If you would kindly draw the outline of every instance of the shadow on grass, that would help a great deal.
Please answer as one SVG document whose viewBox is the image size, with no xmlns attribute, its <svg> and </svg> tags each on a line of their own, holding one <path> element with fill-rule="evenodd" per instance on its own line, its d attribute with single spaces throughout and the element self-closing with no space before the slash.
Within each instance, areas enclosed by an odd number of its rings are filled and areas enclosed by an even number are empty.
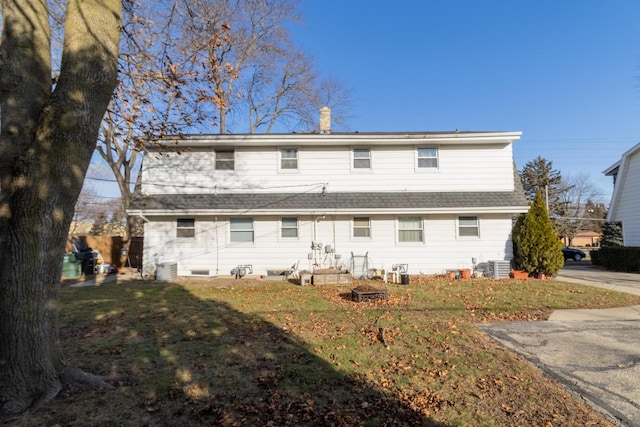
<svg viewBox="0 0 640 427">
<path fill-rule="evenodd" d="M 87 420 L 81 413 L 101 424 L 113 423 L 160 425 L 405 425 L 443 426 L 396 397 L 380 391 L 364 378 L 346 375 L 313 353 L 313 349 L 293 335 L 256 316 L 244 314 L 221 301 L 200 299 L 181 286 L 166 284 L 104 285 L 98 288 L 69 290 L 63 294 L 62 327 L 63 344 L 69 358 L 91 372 L 124 375 L 116 390 L 107 394 L 70 394 L 64 399 L 59 399 L 43 421 L 68 425 Z"/>
</svg>

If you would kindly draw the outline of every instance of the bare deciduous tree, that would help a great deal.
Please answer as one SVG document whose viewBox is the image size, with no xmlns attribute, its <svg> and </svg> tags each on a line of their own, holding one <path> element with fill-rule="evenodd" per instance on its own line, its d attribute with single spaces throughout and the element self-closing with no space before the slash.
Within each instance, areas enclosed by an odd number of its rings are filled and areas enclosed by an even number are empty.
<svg viewBox="0 0 640 427">
<path fill-rule="evenodd" d="M 65 384 L 82 382 L 107 387 L 107 383 L 68 364 L 62 353 L 58 331 L 57 300 L 68 229 L 96 143 L 99 126 L 116 84 L 118 47 L 122 6 L 120 0 L 67 1 L 59 78 L 52 82 L 51 30 L 47 2 L 40 0 L 2 0 L 3 33 L 0 46 L 0 280 L 0 403 L 2 412 L 15 413 L 43 404 L 55 397 Z"/>
<path fill-rule="evenodd" d="M 561 183 L 560 202 L 562 206 L 562 216 L 555 219 L 556 229 L 561 237 L 566 238 L 570 245 L 577 232 L 585 228 L 586 224 L 591 222 L 587 209 L 589 205 L 588 202 L 596 198 L 599 190 L 594 187 L 587 174 L 579 174 L 563 177 Z"/>
<path fill-rule="evenodd" d="M 277 124 L 309 130 L 317 120 L 319 107 L 326 105 L 334 109 L 334 118 L 346 118 L 345 111 L 350 99 L 350 91 L 338 81 L 320 78 L 310 57 L 294 46 L 286 26 L 300 21 L 296 0 L 226 0 L 215 2 L 203 0 L 185 0 L 186 11 L 181 22 L 182 51 L 187 53 L 197 88 L 197 102 L 208 106 L 218 117 L 219 133 L 228 133 L 232 120 L 241 131 L 270 133 Z"/>
<path fill-rule="evenodd" d="M 134 190 L 133 181 L 141 159 L 140 153 L 146 141 L 179 133 L 200 120 L 190 92 L 193 87 L 186 65 L 176 62 L 181 56 L 174 52 L 173 27 L 176 3 L 170 2 L 147 4 L 144 10 L 142 5 L 127 8 L 119 61 L 119 82 L 102 124 L 97 151 L 110 167 L 121 194 L 123 210 L 128 206 Z M 135 226 L 135 218 L 129 218 L 127 229 L 127 237 Z M 153 16 L 153 21 L 146 20 L 140 16 Z"/>
</svg>

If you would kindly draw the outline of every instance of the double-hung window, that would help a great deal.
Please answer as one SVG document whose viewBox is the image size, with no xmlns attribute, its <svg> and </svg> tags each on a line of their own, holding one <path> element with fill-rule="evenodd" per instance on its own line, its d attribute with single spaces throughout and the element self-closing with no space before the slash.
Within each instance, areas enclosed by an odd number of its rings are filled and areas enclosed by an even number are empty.
<svg viewBox="0 0 640 427">
<path fill-rule="evenodd" d="M 195 218 L 178 218 L 176 225 L 176 238 L 195 238 Z"/>
<path fill-rule="evenodd" d="M 479 237 L 479 225 L 477 216 L 460 216 L 458 219 L 458 233 L 459 237 Z"/>
<path fill-rule="evenodd" d="M 354 148 L 353 151 L 353 169 L 371 169 L 371 150 L 367 148 Z"/>
<path fill-rule="evenodd" d="M 371 225 L 369 217 L 353 217 L 353 238 L 371 238 Z"/>
<path fill-rule="evenodd" d="M 419 242 L 423 242 L 423 221 L 421 217 L 398 217 L 398 240 L 400 243 Z"/>
<path fill-rule="evenodd" d="M 253 218 L 247 217 L 240 217 L 236 218 L 230 218 L 230 242 L 235 243 L 252 243 L 254 240 L 254 231 Z"/>
<path fill-rule="evenodd" d="M 228 149 L 221 149 L 215 151 L 215 170 L 234 170 L 234 150 Z"/>
<path fill-rule="evenodd" d="M 433 147 L 422 147 L 417 149 L 417 167 L 421 169 L 438 169 L 438 149 Z"/>
<path fill-rule="evenodd" d="M 281 217 L 281 238 L 298 238 L 298 217 Z"/>
<path fill-rule="evenodd" d="M 298 169 L 298 150 L 294 148 L 280 149 L 280 169 L 285 170 L 294 170 Z"/>
</svg>

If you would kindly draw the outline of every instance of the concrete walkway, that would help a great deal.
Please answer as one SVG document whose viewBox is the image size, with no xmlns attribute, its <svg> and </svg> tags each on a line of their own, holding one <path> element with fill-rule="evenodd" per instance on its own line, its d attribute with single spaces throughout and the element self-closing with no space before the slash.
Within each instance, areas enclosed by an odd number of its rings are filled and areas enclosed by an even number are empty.
<svg viewBox="0 0 640 427">
<path fill-rule="evenodd" d="M 640 426 L 640 306 L 597 310 L 555 310 L 547 321 L 499 323 L 479 325 L 494 341 L 518 354 L 536 366 L 546 374 L 556 379 L 575 397 L 584 401 L 612 422 L 621 426 Z M 555 280 L 600 287 L 640 295 L 640 275 L 636 274 L 609 272 L 593 268 L 586 262 L 571 264 L 566 265 Z"/>
</svg>

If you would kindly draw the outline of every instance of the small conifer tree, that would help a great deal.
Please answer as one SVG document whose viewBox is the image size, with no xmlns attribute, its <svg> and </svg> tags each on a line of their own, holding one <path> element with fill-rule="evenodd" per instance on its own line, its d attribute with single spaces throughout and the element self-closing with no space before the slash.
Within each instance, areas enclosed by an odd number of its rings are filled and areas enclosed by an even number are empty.
<svg viewBox="0 0 640 427">
<path fill-rule="evenodd" d="M 545 204 L 540 191 L 538 191 L 534 202 L 527 213 L 518 218 L 513 231 L 514 252 L 516 263 L 526 271 L 533 274 L 556 275 L 564 263 L 564 258 L 562 252 L 562 244 L 557 235 L 547 212 Z"/>
</svg>

